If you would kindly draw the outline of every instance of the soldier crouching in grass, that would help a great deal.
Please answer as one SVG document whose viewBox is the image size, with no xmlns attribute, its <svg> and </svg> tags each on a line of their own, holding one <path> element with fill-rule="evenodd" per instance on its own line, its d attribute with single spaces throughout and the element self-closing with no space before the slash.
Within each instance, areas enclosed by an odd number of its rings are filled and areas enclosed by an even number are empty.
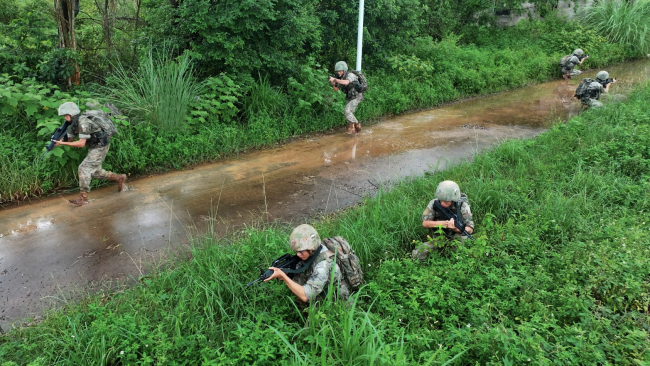
<svg viewBox="0 0 650 366">
<path fill-rule="evenodd" d="M 123 190 L 126 179 L 126 174 L 117 174 L 102 169 L 102 164 L 109 150 L 110 138 L 117 130 L 107 114 L 101 111 L 90 111 L 80 114 L 80 109 L 75 103 L 67 102 L 59 106 L 58 112 L 59 116 L 64 116 L 65 120 L 72 123 L 68 129 L 68 140 L 72 141 L 78 134 L 79 140 L 71 142 L 57 141 L 55 146 L 64 145 L 79 148 L 88 147 L 87 156 L 79 166 L 78 170 L 80 193 L 78 198 L 68 201 L 76 207 L 89 203 L 88 195 L 92 178 L 110 180 L 117 182 L 119 193 Z"/>
<path fill-rule="evenodd" d="M 295 228 L 290 237 L 290 247 L 302 261 L 298 265 L 299 270 L 312 256 L 316 256 L 307 269 L 290 277 L 287 273 L 278 268 L 270 267 L 274 272 L 265 282 L 276 278 L 284 282 L 291 291 L 304 303 L 309 303 L 324 299 L 327 295 L 333 268 L 335 272 L 333 276 L 335 289 L 334 293 L 338 293 L 338 299 L 347 300 L 350 292 L 346 280 L 342 278 L 341 269 L 335 261 L 334 254 L 322 242 L 316 230 L 310 225 L 304 224 Z"/>
<path fill-rule="evenodd" d="M 474 223 L 472 219 L 472 215 L 467 195 L 461 193 L 458 184 L 452 181 L 443 181 L 438 186 L 435 193 L 436 199 L 430 201 L 423 213 L 422 220 L 423 227 L 430 229 L 432 235 L 438 232 L 437 228 L 442 228 L 444 235 L 447 240 L 457 240 L 464 241 L 474 230 Z M 426 260 L 434 247 L 432 242 L 422 244 L 412 252 L 412 258 L 422 261 Z M 460 226 L 465 228 L 463 233 L 458 229 L 453 218 L 448 218 L 448 212 L 455 216 L 462 221 Z"/>
</svg>

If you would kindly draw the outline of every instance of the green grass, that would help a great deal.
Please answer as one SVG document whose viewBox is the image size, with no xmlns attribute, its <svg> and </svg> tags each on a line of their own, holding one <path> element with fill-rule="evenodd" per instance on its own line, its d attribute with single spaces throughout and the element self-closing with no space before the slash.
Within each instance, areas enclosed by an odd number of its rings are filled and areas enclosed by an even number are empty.
<svg viewBox="0 0 650 366">
<path fill-rule="evenodd" d="M 107 81 L 109 86 L 101 89 L 107 94 L 109 99 L 137 121 L 147 121 L 165 131 L 177 131 L 186 126 L 186 120 L 189 116 L 189 107 L 191 102 L 206 90 L 205 82 L 200 82 L 193 78 L 192 59 L 187 52 L 175 59 L 170 56 L 170 51 L 166 49 L 159 52 L 151 48 L 136 71 L 127 70 L 119 60 L 113 65 L 115 69 L 114 73 Z"/>
<path fill-rule="evenodd" d="M 289 290 L 282 283 L 268 283 L 246 289 L 245 284 L 257 276 L 259 266 L 288 251 L 287 240 L 291 227 L 283 225 L 242 229 L 226 239 L 215 239 L 211 232 L 194 242 L 191 261 L 180 260 L 140 278 L 140 284 L 128 290 L 94 295 L 59 312 L 49 313 L 39 325 L 11 331 L 0 338 L 0 360 L 20 364 L 59 364 L 276 365 L 509 365 L 644 364 L 650 362 L 648 320 L 650 301 L 650 213 L 650 86 L 632 95 L 627 102 L 589 111 L 531 140 L 512 140 L 459 166 L 400 183 L 353 208 L 315 224 L 322 237 L 342 235 L 352 244 L 363 262 L 367 284 L 357 293 L 353 307 L 329 303 L 303 311 L 295 305 Z M 422 264 L 408 259 L 410 251 L 427 234 L 421 227 L 420 214 L 442 179 L 454 179 L 469 196 L 476 223 L 476 240 L 453 251 L 443 250 Z"/>
<path fill-rule="evenodd" d="M 650 0 L 636 0 L 632 1 L 616 0 L 601 0 L 594 2 L 594 4 L 586 9 L 584 20 L 601 34 L 607 37 L 611 42 L 615 43 L 624 44 L 644 54 L 650 53 Z"/>
</svg>

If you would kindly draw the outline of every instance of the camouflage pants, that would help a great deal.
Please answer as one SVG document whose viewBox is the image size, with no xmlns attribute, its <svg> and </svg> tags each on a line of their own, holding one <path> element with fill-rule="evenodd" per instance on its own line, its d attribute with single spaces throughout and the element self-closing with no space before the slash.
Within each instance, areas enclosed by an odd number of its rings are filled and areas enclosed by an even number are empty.
<svg viewBox="0 0 650 366">
<path fill-rule="evenodd" d="M 110 145 L 94 148 L 89 148 L 87 156 L 79 166 L 78 169 L 80 192 L 89 192 L 91 180 L 92 178 L 99 179 L 107 179 L 111 173 L 102 169 L 102 164 L 109 150 Z"/>
<path fill-rule="evenodd" d="M 563 75 L 569 74 L 571 77 L 580 75 L 581 73 L 581 71 L 580 70 L 576 70 L 572 68 L 562 68 L 561 71 Z"/>
<path fill-rule="evenodd" d="M 412 251 L 411 258 L 415 260 L 416 259 L 422 262 L 426 260 L 431 252 L 438 248 L 432 243 L 423 243 Z M 467 238 L 459 234 L 455 234 L 451 239 L 446 239 L 449 241 L 455 241 L 462 242 Z"/>
<path fill-rule="evenodd" d="M 586 98 L 581 100 L 582 105 L 588 106 L 589 107 L 598 108 L 603 107 L 603 104 L 597 100 L 592 98 Z"/>
<path fill-rule="evenodd" d="M 359 104 L 363 99 L 363 94 L 359 94 L 355 98 L 348 101 L 347 102 L 344 110 L 344 114 L 346 119 L 348 123 L 359 123 L 359 122 L 356 118 L 353 113 L 357 108 Z"/>
</svg>

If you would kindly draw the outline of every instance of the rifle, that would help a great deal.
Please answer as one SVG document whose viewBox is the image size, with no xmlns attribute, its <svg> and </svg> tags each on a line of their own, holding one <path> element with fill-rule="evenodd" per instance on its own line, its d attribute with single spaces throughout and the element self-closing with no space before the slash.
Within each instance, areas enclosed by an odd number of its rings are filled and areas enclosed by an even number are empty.
<svg viewBox="0 0 650 366">
<path fill-rule="evenodd" d="M 322 246 L 310 256 L 303 266 L 298 269 L 295 268 L 302 260 L 296 255 L 285 254 L 273 261 L 270 267 L 274 267 L 279 269 L 293 277 L 293 274 L 304 272 L 321 252 Z M 258 282 L 265 280 L 273 275 L 274 271 L 270 269 L 265 270 L 260 267 L 260 276 L 255 280 L 247 284 L 248 287 Z"/>
<path fill-rule="evenodd" d="M 581 56 L 577 56 L 579 59 L 581 61 L 586 58 L 590 56 L 588 55 L 583 55 Z"/>
<path fill-rule="evenodd" d="M 53 150 L 55 146 L 55 141 L 59 141 L 60 140 L 64 141 L 68 141 L 66 133 L 68 128 L 72 123 L 72 121 L 68 122 L 69 121 L 65 121 L 62 126 L 56 129 L 51 137 L 50 142 L 46 147 L 46 152 L 42 155 L 41 159 L 43 159 L 47 153 Z"/>
<path fill-rule="evenodd" d="M 606 79 L 604 82 L 600 83 L 602 84 L 604 88 L 605 87 L 609 84 L 618 81 L 614 78 L 610 78 Z"/>
<path fill-rule="evenodd" d="M 437 199 L 434 203 L 434 207 L 448 219 L 448 220 L 453 218 L 455 227 L 460 231 L 462 235 L 467 236 L 470 240 L 474 240 L 470 233 L 467 232 L 461 218 L 455 213 L 448 208 L 443 207 Z M 460 202 L 456 202 L 457 205 L 460 205 Z"/>
</svg>

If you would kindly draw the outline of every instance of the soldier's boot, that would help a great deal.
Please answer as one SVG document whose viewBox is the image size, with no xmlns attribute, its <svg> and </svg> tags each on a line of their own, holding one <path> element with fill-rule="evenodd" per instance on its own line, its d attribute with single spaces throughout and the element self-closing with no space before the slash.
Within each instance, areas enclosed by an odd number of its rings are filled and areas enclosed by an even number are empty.
<svg viewBox="0 0 650 366">
<path fill-rule="evenodd" d="M 127 176 L 124 174 L 119 174 L 111 173 L 108 178 L 108 179 L 112 181 L 116 181 L 118 185 L 118 192 L 122 192 L 124 188 L 125 183 Z"/>
<path fill-rule="evenodd" d="M 361 126 L 361 124 L 360 123 L 356 123 L 354 126 L 355 130 L 356 133 L 360 133 L 362 129 Z"/>
<path fill-rule="evenodd" d="M 88 192 L 80 192 L 79 196 L 75 199 L 69 200 L 69 203 L 73 204 L 76 207 L 78 207 L 89 203 L 88 196 Z"/>
<path fill-rule="evenodd" d="M 354 134 L 355 132 L 355 124 L 353 123 L 348 123 L 347 133 L 350 134 Z"/>
</svg>

